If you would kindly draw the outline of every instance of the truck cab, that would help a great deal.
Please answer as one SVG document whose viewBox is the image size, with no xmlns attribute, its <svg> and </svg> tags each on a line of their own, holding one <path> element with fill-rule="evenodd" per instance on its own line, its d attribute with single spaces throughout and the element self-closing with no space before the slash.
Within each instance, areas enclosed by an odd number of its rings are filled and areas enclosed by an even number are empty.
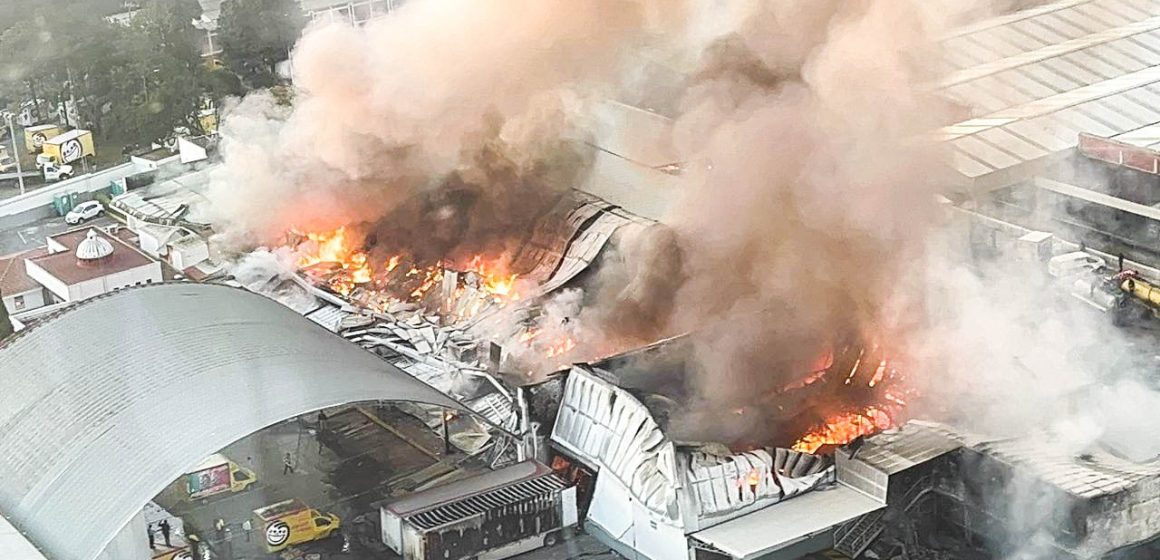
<svg viewBox="0 0 1160 560">
<path fill-rule="evenodd" d="M 45 180 L 49 182 L 67 180 L 73 176 L 74 169 L 72 165 L 60 165 L 54 162 L 51 162 L 41 167 Z"/>
<path fill-rule="evenodd" d="M 323 513 L 307 506 L 299 500 L 291 499 L 258 509 L 253 512 L 258 524 L 262 529 L 267 552 L 276 553 L 292 545 L 327 538 L 341 527 L 341 519 L 333 513 Z"/>
</svg>

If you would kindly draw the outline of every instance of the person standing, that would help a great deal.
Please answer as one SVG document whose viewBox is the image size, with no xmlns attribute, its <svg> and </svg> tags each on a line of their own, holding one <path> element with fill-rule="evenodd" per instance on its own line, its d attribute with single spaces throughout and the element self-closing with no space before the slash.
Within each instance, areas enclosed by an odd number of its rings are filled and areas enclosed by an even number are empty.
<svg viewBox="0 0 1160 560">
<path fill-rule="evenodd" d="M 155 543 L 155 535 L 153 525 L 152 523 L 148 523 L 147 528 L 149 546 L 152 550 L 156 548 Z"/>
<path fill-rule="evenodd" d="M 161 531 L 166 547 L 172 547 L 171 542 L 171 528 L 169 523 L 167 519 L 163 519 L 159 524 L 159 527 Z"/>
<path fill-rule="evenodd" d="M 245 539 L 247 543 L 251 540 L 252 527 L 252 523 L 251 519 L 247 518 L 242 524 L 242 528 L 245 534 Z"/>
<path fill-rule="evenodd" d="M 222 518 L 218 518 L 215 522 L 214 526 L 219 541 L 222 540 L 225 526 L 225 522 Z"/>
<path fill-rule="evenodd" d="M 290 474 L 294 473 L 294 468 L 290 451 L 286 452 L 284 456 L 283 462 L 284 466 L 283 475 Z"/>
</svg>

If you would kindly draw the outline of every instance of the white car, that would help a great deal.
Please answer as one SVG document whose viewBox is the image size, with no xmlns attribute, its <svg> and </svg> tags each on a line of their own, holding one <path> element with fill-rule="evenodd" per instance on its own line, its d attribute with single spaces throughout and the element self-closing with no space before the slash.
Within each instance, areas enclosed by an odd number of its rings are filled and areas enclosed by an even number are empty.
<svg viewBox="0 0 1160 560">
<path fill-rule="evenodd" d="M 4 173 L 15 172 L 16 170 L 16 161 L 12 157 L 5 154 L 1 154 L 0 157 L 0 174 Z"/>
<path fill-rule="evenodd" d="M 87 201 L 76 205 L 65 217 L 66 224 L 75 225 L 87 220 L 98 216 L 105 210 L 99 201 Z"/>
</svg>

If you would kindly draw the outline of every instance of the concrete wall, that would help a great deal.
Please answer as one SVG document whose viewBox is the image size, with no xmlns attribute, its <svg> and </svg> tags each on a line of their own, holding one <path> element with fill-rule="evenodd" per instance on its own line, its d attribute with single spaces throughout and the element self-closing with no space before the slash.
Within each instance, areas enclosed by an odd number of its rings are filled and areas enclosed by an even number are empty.
<svg viewBox="0 0 1160 560">
<path fill-rule="evenodd" d="M 56 296 L 60 301 L 71 301 L 69 294 L 69 288 L 66 284 L 50 274 L 38 265 L 33 260 L 25 260 L 26 270 L 27 274 L 34 280 L 39 283 Z"/>
<path fill-rule="evenodd" d="M 158 283 L 162 281 L 161 266 L 159 262 L 151 262 L 146 265 L 69 286 L 69 301 L 78 301 L 113 291 L 120 288 L 149 283 Z"/>
<path fill-rule="evenodd" d="M 170 246 L 170 264 L 179 270 L 183 270 L 201 263 L 209 258 L 209 251 L 208 244 L 203 240 L 194 240 Z"/>
<path fill-rule="evenodd" d="M 32 290 L 19 293 L 7 294 L 3 294 L 3 303 L 10 314 L 20 313 L 38 308 L 47 304 L 43 288 L 38 287 Z M 18 297 L 23 298 L 23 305 L 18 307 L 15 302 Z"/>
<path fill-rule="evenodd" d="M 21 195 L 0 201 L 0 228 L 6 228 L 20 226 L 37 220 L 56 215 L 51 206 L 54 196 L 72 192 L 80 193 L 78 201 L 91 199 L 91 193 L 108 187 L 112 181 L 121 180 L 130 175 L 143 171 L 139 166 L 133 163 L 126 163 L 111 168 L 34 189 Z"/>
</svg>

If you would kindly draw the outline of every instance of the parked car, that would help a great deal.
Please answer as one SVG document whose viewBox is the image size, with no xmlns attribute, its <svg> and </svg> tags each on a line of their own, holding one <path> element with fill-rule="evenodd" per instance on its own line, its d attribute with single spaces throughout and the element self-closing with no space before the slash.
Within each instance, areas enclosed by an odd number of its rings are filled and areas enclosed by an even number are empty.
<svg viewBox="0 0 1160 560">
<path fill-rule="evenodd" d="M 65 218 L 66 224 L 75 225 L 98 216 L 105 211 L 101 203 L 97 201 L 87 201 L 79 204 L 66 214 Z"/>
<path fill-rule="evenodd" d="M 11 156 L 4 154 L 0 156 L 0 174 L 6 173 L 15 172 L 17 167 L 16 162 Z"/>
</svg>

